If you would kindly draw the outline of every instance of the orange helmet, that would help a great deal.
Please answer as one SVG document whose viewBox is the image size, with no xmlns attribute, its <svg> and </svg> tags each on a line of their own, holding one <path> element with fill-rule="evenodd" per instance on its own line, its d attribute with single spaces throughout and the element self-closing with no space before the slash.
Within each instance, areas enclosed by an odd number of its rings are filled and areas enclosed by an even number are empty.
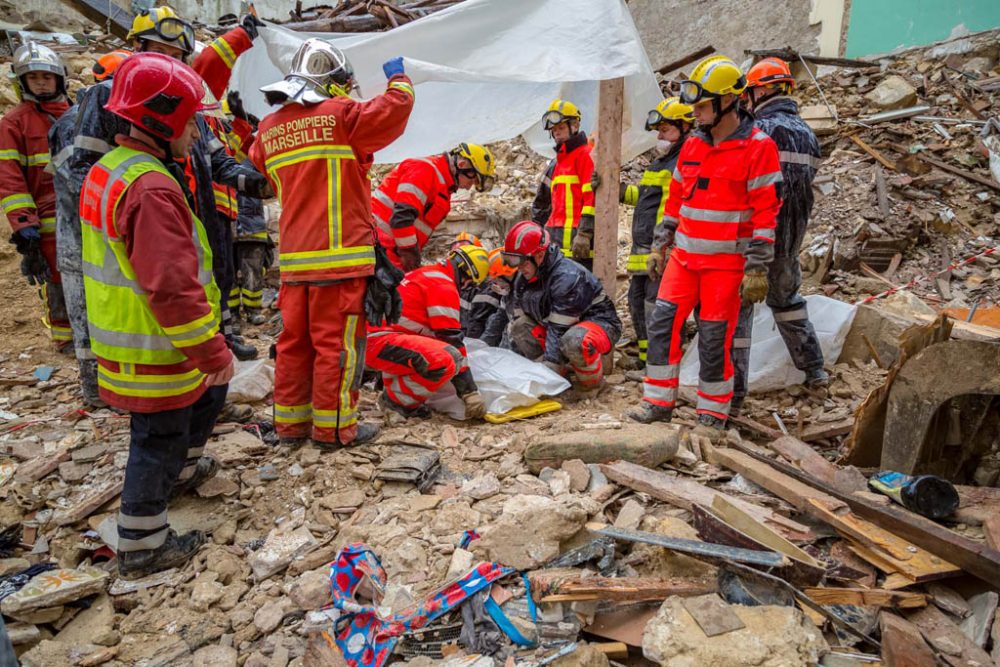
<svg viewBox="0 0 1000 667">
<path fill-rule="evenodd" d="M 472 245 L 478 247 L 483 247 L 481 240 L 475 235 L 467 231 L 463 231 L 457 235 L 450 248 L 452 250 L 467 245 Z"/>
<path fill-rule="evenodd" d="M 504 261 L 503 252 L 503 248 L 497 248 L 489 252 L 489 278 L 494 279 L 513 276 L 517 270 L 515 267 L 509 265 Z"/>
<path fill-rule="evenodd" d="M 791 73 L 788 63 L 778 57 L 770 57 L 762 60 L 751 67 L 747 74 L 747 81 L 748 87 L 785 83 L 790 87 L 794 87 L 795 81 Z"/>
<path fill-rule="evenodd" d="M 93 66 L 92 70 L 95 80 L 99 82 L 111 77 L 124 60 L 132 54 L 129 50 L 119 49 L 102 55 Z"/>
</svg>

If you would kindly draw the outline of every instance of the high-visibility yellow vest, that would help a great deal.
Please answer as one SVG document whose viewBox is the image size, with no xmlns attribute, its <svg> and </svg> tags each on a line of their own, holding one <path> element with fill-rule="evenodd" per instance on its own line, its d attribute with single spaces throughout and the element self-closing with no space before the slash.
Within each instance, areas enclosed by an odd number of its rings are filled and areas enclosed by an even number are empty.
<svg viewBox="0 0 1000 667">
<path fill-rule="evenodd" d="M 84 279 L 92 350 L 101 358 L 126 364 L 170 365 L 185 361 L 184 348 L 194 346 L 212 338 L 220 328 L 220 292 L 212 273 L 212 255 L 204 226 L 192 211 L 193 229 L 192 239 L 198 255 L 198 277 L 212 311 L 185 324 L 168 327 L 160 326 L 150 308 L 147 295 L 139 285 L 116 225 L 117 206 L 135 179 L 149 172 L 157 172 L 173 178 L 161 162 L 152 155 L 124 147 L 117 147 L 102 158 L 91 170 L 84 185 L 80 209 L 82 228 Z M 159 388 L 144 380 L 141 396 L 166 396 L 184 393 L 201 382 L 202 373 L 195 371 Z M 119 386 L 111 386 L 119 394 L 133 394 Z M 157 376 L 147 376 L 151 381 Z"/>
</svg>

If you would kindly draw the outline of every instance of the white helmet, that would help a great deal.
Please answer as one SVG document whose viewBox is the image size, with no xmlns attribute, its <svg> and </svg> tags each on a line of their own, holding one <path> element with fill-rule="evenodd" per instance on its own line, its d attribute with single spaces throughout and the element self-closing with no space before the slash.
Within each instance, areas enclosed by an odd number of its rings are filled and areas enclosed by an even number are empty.
<svg viewBox="0 0 1000 667">
<path fill-rule="evenodd" d="M 34 101 L 48 101 L 59 97 L 65 94 L 66 69 L 60 57 L 51 49 L 35 42 L 29 41 L 15 51 L 12 67 L 13 72 L 18 81 L 23 99 Z M 25 77 L 29 72 L 46 72 L 56 75 L 58 79 L 57 90 L 52 95 L 38 96 L 33 95 L 27 85 Z"/>
<path fill-rule="evenodd" d="M 318 103 L 335 96 L 346 96 L 355 88 L 354 73 L 352 66 L 340 50 L 322 39 L 310 38 L 301 44 L 294 56 L 288 73 L 283 80 L 261 88 L 269 104 L 287 103 L 292 102 L 311 104 Z"/>
</svg>

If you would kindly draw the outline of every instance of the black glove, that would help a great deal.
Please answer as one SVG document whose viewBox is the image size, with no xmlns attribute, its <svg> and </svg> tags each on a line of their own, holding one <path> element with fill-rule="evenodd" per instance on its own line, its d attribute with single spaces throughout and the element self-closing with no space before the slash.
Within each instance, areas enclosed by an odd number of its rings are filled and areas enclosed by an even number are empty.
<svg viewBox="0 0 1000 667">
<path fill-rule="evenodd" d="M 11 240 L 15 245 L 17 250 L 22 256 L 20 267 L 22 275 L 26 277 L 31 285 L 42 285 L 51 278 L 51 272 L 41 250 L 41 239 L 37 229 L 33 227 L 27 227 L 20 230 L 12 236 Z"/>
<path fill-rule="evenodd" d="M 251 40 L 255 40 L 259 36 L 258 28 L 266 25 L 253 14 L 246 14 L 241 20 L 241 26 L 247 33 Z"/>
<path fill-rule="evenodd" d="M 243 193 L 250 197 L 262 199 L 267 199 L 273 197 L 274 193 L 265 177 L 255 170 L 247 170 L 244 184 Z"/>
<path fill-rule="evenodd" d="M 243 120 L 247 122 L 256 129 L 259 123 L 259 119 L 246 111 L 243 105 L 241 95 L 236 91 L 230 91 L 227 95 L 227 103 L 231 113 L 236 118 Z"/>
<path fill-rule="evenodd" d="M 379 326 L 397 323 L 400 317 L 402 306 L 402 301 L 397 288 L 404 276 L 403 272 L 393 265 L 389 259 L 384 248 L 380 245 L 375 245 L 376 256 L 375 273 L 367 279 L 367 283 L 364 304 L 366 318 L 371 326 Z"/>
<path fill-rule="evenodd" d="M 396 252 L 402 262 L 403 272 L 409 272 L 421 266 L 421 254 L 419 246 L 414 245 L 409 247 L 396 247 Z"/>
</svg>

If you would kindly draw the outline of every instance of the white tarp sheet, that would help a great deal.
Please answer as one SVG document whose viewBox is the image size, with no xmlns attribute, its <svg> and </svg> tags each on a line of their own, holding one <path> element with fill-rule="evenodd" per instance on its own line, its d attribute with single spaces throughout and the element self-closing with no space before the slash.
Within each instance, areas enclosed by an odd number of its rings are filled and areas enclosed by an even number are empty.
<svg viewBox="0 0 1000 667">
<path fill-rule="evenodd" d="M 756 308 L 752 335 L 748 392 L 753 393 L 774 391 L 804 382 L 805 374 L 794 367 L 787 349 L 775 324 L 771 310 L 761 303 Z M 827 366 L 838 360 L 855 315 L 856 306 L 820 295 L 806 296 L 809 317 L 816 330 Z M 688 346 L 681 363 L 680 385 L 697 387 L 699 366 L 696 337 Z"/>
<path fill-rule="evenodd" d="M 404 135 L 375 157 L 379 163 L 394 163 L 406 158 L 443 152 L 463 141 L 489 143 L 522 135 L 533 149 L 543 155 L 554 155 L 551 142 L 539 119 L 554 98 L 570 99 L 581 108 L 584 129 L 592 134 L 596 126 L 598 81 L 625 77 L 622 159 L 626 162 L 655 144 L 655 135 L 644 130 L 645 114 L 663 98 L 630 14 L 623 0 L 468 0 L 390 31 L 357 35 L 304 34 L 273 26 L 259 30 L 263 42 L 237 59 L 232 87 L 240 91 L 248 111 L 262 118 L 270 110 L 258 88 L 281 78 L 299 44 L 310 36 L 325 38 L 343 50 L 354 67 L 363 98 L 370 98 L 386 90 L 382 62 L 403 55 L 406 71 L 416 85 L 415 106 Z"/>
</svg>

